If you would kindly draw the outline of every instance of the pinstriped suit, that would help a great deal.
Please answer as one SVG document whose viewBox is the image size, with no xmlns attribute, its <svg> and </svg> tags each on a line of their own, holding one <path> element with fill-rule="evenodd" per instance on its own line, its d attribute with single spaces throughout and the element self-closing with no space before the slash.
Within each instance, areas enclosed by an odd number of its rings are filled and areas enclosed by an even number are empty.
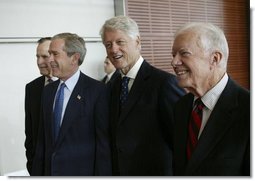
<svg viewBox="0 0 255 181">
<path fill-rule="evenodd" d="M 42 119 L 43 127 L 39 135 L 39 143 L 37 149 L 35 165 L 33 163 L 33 175 L 41 175 L 82 176 L 105 175 L 112 175 L 110 142 L 109 133 L 108 110 L 108 95 L 105 85 L 81 73 L 78 81 L 67 104 L 59 134 L 57 141 L 54 143 L 53 128 L 53 118 L 52 113 L 55 95 L 60 81 L 57 81 L 45 87 L 43 101 Z"/>
</svg>

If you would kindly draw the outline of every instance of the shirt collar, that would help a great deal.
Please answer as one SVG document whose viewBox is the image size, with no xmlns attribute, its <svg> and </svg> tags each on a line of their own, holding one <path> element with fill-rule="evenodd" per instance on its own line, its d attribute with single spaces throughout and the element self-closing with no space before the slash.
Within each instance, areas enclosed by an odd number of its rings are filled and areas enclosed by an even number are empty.
<svg viewBox="0 0 255 181">
<path fill-rule="evenodd" d="M 65 81 L 66 87 L 67 89 L 68 87 L 68 90 L 72 92 L 75 86 L 78 81 L 80 75 L 80 71 L 78 69 L 75 74 L 73 74 L 70 78 Z M 61 79 L 60 84 L 64 82 L 62 81 Z"/>
<path fill-rule="evenodd" d="M 221 80 L 211 89 L 204 95 L 201 99 L 204 104 L 209 110 L 213 110 L 213 109 L 219 98 L 224 89 L 225 88 L 228 81 L 228 76 L 226 72 L 225 74 Z"/>
<path fill-rule="evenodd" d="M 121 73 L 122 77 L 126 76 L 132 79 L 136 79 L 135 78 L 144 60 L 142 56 L 141 55 L 135 64 L 129 71 L 126 75 L 125 75 Z"/>
<path fill-rule="evenodd" d="M 50 79 L 53 81 L 55 81 L 59 79 L 57 77 L 53 77 L 49 78 L 50 77 L 45 76 L 45 84 L 46 86 L 49 82 L 47 81 Z"/>
<path fill-rule="evenodd" d="M 110 80 L 110 79 L 114 73 L 116 71 L 114 71 L 109 74 L 107 74 L 108 79 Z"/>
</svg>

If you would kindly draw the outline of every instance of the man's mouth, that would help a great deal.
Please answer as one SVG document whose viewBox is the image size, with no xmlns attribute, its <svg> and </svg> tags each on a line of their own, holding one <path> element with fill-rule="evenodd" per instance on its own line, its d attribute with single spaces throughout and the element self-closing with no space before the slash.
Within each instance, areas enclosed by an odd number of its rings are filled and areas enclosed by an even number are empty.
<svg viewBox="0 0 255 181">
<path fill-rule="evenodd" d="M 113 59 L 117 60 L 123 57 L 123 55 L 117 55 L 113 56 Z"/>
</svg>

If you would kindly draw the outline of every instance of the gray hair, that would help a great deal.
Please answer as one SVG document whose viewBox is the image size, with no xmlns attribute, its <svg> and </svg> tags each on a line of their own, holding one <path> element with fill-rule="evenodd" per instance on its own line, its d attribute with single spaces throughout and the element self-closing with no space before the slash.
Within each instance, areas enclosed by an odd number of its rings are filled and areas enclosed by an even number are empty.
<svg viewBox="0 0 255 181">
<path fill-rule="evenodd" d="M 104 41 L 104 33 L 109 30 L 120 30 L 128 35 L 133 39 L 135 39 L 137 36 L 140 37 L 139 29 L 137 24 L 134 20 L 127 16 L 116 16 L 110 19 L 106 20 L 100 31 L 100 33 L 103 43 Z"/>
<path fill-rule="evenodd" d="M 76 34 L 68 33 L 61 33 L 54 36 L 53 36 L 52 40 L 57 39 L 63 39 L 65 43 L 64 49 L 63 49 L 67 54 L 69 57 L 76 53 L 79 53 L 80 55 L 79 62 L 78 60 L 78 65 L 81 65 L 83 63 L 86 53 L 86 48 L 84 39 Z"/>
<path fill-rule="evenodd" d="M 212 52 L 216 50 L 221 52 L 223 55 L 223 60 L 225 60 L 223 64 L 221 64 L 225 66 L 223 67 L 226 68 L 229 54 L 229 49 L 227 41 L 223 31 L 218 27 L 210 23 L 203 23 L 193 22 L 185 25 L 176 32 L 175 37 L 178 36 L 178 35 L 188 31 L 194 32 L 198 37 L 199 42 L 198 42 L 201 47 L 208 51 L 210 51 Z"/>
</svg>

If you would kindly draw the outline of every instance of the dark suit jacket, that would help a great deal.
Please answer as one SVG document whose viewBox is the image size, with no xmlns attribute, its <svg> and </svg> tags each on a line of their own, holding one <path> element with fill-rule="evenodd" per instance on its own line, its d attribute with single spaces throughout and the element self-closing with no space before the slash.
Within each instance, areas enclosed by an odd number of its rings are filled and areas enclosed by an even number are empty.
<svg viewBox="0 0 255 181">
<path fill-rule="evenodd" d="M 175 175 L 206 176 L 225 176 L 246 175 L 250 175 L 250 96 L 249 91 L 245 90 L 229 79 L 228 83 L 215 106 L 205 127 L 200 137 L 198 144 L 189 161 L 186 158 L 186 148 L 188 124 L 190 117 L 194 97 L 192 94 L 188 94 L 177 103 L 175 111 L 175 123 L 174 146 L 174 165 Z"/>
<path fill-rule="evenodd" d="M 113 82 L 111 94 L 111 102 L 110 111 L 113 146 L 113 170 L 115 175 L 137 176 L 162 175 L 172 175 L 172 151 L 171 147 L 172 127 L 172 106 L 184 93 L 184 91 L 178 87 L 174 76 L 153 67 L 144 60 L 131 89 L 125 106 L 121 111 L 119 108 L 119 101 L 121 78 L 120 76 Z"/>
<path fill-rule="evenodd" d="M 43 130 L 40 134 L 39 144 L 37 150 L 35 164 L 33 164 L 33 175 L 55 175 L 80 176 L 103 175 L 111 175 L 112 172 L 110 143 L 108 113 L 108 95 L 105 85 L 81 73 L 78 81 L 72 93 L 66 108 L 58 138 L 54 144 L 53 127 L 53 118 L 52 113 L 55 94 L 60 81 L 57 81 L 45 87 L 45 92 L 43 99 L 43 108 L 42 113 Z"/>
<path fill-rule="evenodd" d="M 119 70 L 115 70 L 115 71 L 108 82 L 106 83 L 108 84 L 112 84 L 113 81 L 120 75 Z M 107 75 L 105 75 L 105 76 L 102 80 L 102 81 L 104 84 L 107 78 Z"/>
<path fill-rule="evenodd" d="M 40 117 L 41 99 L 42 94 L 45 82 L 45 76 L 40 76 L 26 85 L 25 90 L 25 133 L 26 137 L 25 142 L 26 153 L 27 163 L 27 169 L 30 174 L 31 174 L 32 165 L 36 147 Z"/>
</svg>

